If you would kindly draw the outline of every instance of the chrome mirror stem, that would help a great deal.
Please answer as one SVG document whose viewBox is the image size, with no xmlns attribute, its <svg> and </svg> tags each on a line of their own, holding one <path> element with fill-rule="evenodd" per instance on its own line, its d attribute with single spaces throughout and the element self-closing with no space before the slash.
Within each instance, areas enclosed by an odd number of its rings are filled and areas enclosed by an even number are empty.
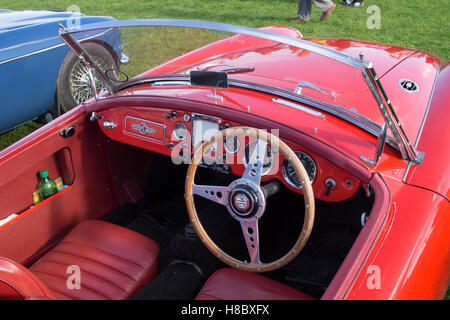
<svg viewBox="0 0 450 320">
<path fill-rule="evenodd" d="M 382 129 L 378 138 L 375 154 L 374 159 L 369 159 L 363 156 L 360 157 L 360 158 L 374 168 L 377 166 L 381 158 L 381 156 L 383 152 L 386 140 L 388 125 L 387 127 L 387 122 L 385 122 L 382 127 Z"/>
</svg>

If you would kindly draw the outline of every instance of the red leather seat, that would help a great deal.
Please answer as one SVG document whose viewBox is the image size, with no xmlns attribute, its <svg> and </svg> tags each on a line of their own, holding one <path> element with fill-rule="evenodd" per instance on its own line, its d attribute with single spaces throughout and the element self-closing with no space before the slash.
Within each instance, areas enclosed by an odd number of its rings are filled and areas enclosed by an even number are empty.
<svg viewBox="0 0 450 320">
<path fill-rule="evenodd" d="M 96 220 L 89 220 L 78 225 L 56 246 L 32 266 L 29 270 L 8 259 L 0 258 L 0 298 L 13 299 L 40 299 L 44 298 L 57 299 L 80 299 L 84 300 L 93 299 L 126 299 L 130 297 L 156 276 L 159 247 L 156 242 L 131 230 L 107 222 Z M 69 284 L 75 275 L 76 268 L 79 268 L 80 288 Z"/>
<path fill-rule="evenodd" d="M 313 300 L 313 298 L 303 293 L 285 285 L 260 275 L 252 273 L 229 268 L 225 268 L 219 270 L 212 274 L 196 297 L 196 300 Z"/>
</svg>

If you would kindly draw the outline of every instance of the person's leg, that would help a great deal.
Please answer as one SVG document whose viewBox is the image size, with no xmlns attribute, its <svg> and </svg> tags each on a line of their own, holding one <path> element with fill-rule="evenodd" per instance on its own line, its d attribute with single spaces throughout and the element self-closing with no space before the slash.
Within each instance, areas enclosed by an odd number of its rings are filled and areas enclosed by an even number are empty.
<svg viewBox="0 0 450 320">
<path fill-rule="evenodd" d="M 329 10 L 330 8 L 334 6 L 334 4 L 332 0 L 313 0 L 314 4 L 323 12 L 325 12 Z"/>
<path fill-rule="evenodd" d="M 298 19 L 305 21 L 310 21 L 311 10 L 312 4 L 312 0 L 299 0 L 298 7 Z"/>
<path fill-rule="evenodd" d="M 314 4 L 323 12 L 323 14 L 320 19 L 322 21 L 326 20 L 330 17 L 336 6 L 332 0 L 313 0 Z"/>
</svg>

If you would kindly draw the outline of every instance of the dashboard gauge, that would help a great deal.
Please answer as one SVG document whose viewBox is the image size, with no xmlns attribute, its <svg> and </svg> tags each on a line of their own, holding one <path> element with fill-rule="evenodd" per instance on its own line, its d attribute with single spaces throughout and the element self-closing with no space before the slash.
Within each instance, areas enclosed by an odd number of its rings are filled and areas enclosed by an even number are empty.
<svg viewBox="0 0 450 320">
<path fill-rule="evenodd" d="M 311 183 L 313 183 L 316 177 L 317 173 L 317 167 L 312 157 L 305 153 L 301 151 L 295 151 L 295 153 L 305 168 L 308 174 Z M 283 176 L 288 183 L 295 188 L 302 189 L 302 187 L 298 177 L 293 167 L 290 162 L 285 159 L 283 162 L 282 171 Z"/>
<path fill-rule="evenodd" d="M 189 132 L 188 129 L 185 124 L 180 122 L 181 123 L 177 123 L 174 128 L 173 135 L 177 140 L 183 140 L 187 138 Z"/>
<path fill-rule="evenodd" d="M 238 136 L 233 135 L 231 136 L 227 136 L 224 140 L 224 147 L 227 152 L 231 154 L 234 154 L 238 152 L 241 146 L 241 143 Z"/>
<path fill-rule="evenodd" d="M 272 151 L 268 145 L 267 144 L 264 160 L 263 166 L 261 174 L 263 176 L 269 174 L 273 167 L 274 163 L 274 159 Z M 260 146 L 264 143 L 260 140 L 256 140 L 258 141 L 249 142 L 251 143 L 247 144 L 244 150 L 244 155 L 243 160 L 245 165 L 247 165 L 249 161 L 250 156 L 252 155 L 258 145 Z"/>
</svg>

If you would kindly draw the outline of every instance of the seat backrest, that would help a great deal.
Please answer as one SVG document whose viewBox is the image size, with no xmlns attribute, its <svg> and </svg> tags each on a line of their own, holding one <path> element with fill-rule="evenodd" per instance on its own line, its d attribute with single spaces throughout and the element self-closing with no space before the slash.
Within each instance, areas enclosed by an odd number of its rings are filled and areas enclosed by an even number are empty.
<svg viewBox="0 0 450 320">
<path fill-rule="evenodd" d="M 50 290 L 34 275 L 25 267 L 5 257 L 0 257 L 0 300 L 11 300 L 34 299 L 34 297 L 40 297 L 40 299 L 46 298 L 50 299 L 54 299 L 54 297 Z"/>
</svg>

